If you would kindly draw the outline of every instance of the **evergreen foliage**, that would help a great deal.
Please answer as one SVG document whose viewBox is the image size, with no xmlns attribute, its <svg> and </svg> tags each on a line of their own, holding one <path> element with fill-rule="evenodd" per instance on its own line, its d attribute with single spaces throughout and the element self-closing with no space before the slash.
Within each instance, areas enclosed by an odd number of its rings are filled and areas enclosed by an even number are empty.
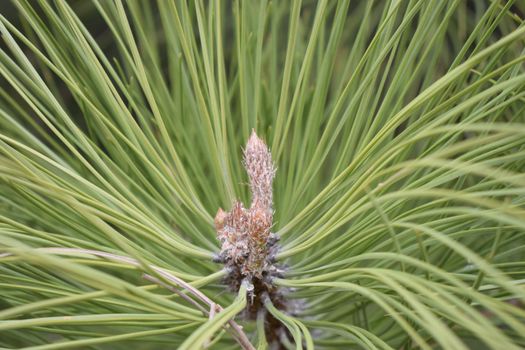
<svg viewBox="0 0 525 350">
<path fill-rule="evenodd" d="M 357 349 L 523 349 L 525 345 L 525 4 L 520 1 L 407 0 L 361 1 L 262 1 L 16 0 L 0 16 L 0 345 L 3 349 L 199 349 L 276 348 Z M 272 233 L 280 238 L 273 260 L 282 271 L 270 280 L 282 299 L 256 294 L 261 306 L 251 318 L 243 316 L 253 303 L 253 285 L 240 279 L 234 292 L 226 287 L 229 270 L 216 259 L 222 247 L 213 221 L 219 207 L 230 213 L 235 200 L 250 204 L 251 192 L 241 155 L 253 129 L 268 144 L 276 171 L 268 209 Z"/>
</svg>

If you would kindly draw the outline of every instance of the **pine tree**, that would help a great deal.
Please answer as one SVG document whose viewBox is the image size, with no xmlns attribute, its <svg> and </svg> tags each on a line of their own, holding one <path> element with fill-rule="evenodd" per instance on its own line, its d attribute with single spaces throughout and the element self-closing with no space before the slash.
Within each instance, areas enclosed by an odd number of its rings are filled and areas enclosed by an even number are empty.
<svg viewBox="0 0 525 350">
<path fill-rule="evenodd" d="M 0 348 L 11 349 L 358 349 L 520 349 L 525 347 L 525 25 L 525 4 L 519 1 L 397 0 L 367 1 L 271 1 L 15 0 L 0 3 L 0 277 Z"/>
</svg>

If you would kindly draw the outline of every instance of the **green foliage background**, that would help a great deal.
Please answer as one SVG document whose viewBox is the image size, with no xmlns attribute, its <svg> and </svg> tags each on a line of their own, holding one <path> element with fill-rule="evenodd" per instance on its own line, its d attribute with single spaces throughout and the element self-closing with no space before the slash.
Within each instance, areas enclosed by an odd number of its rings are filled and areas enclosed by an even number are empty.
<svg viewBox="0 0 525 350">
<path fill-rule="evenodd" d="M 60 349 L 199 348 L 239 348 L 234 330 L 226 324 L 249 303 L 243 287 L 236 298 L 219 283 L 226 273 L 212 258 L 219 250 L 212 219 L 219 206 L 228 209 L 234 198 L 249 199 L 240 153 L 252 128 L 268 142 L 278 169 L 274 188 L 276 233 L 282 236 L 278 262 L 286 266 L 285 278 L 275 280 L 275 285 L 292 288 L 287 296 L 297 311 L 288 315 L 267 304 L 267 310 L 287 325 L 293 338 L 283 344 L 288 348 L 362 349 L 517 349 L 525 347 L 525 141 L 524 2 L 514 1 L 409 0 L 405 1 L 103 1 L 82 2 L 19 0 L 0 17 L 2 44 L 0 54 L 0 294 L 0 348 Z M 262 323 L 237 319 L 255 347 L 266 348 Z M 208 318 L 209 305 L 187 289 L 195 289 L 226 309 Z"/>
</svg>

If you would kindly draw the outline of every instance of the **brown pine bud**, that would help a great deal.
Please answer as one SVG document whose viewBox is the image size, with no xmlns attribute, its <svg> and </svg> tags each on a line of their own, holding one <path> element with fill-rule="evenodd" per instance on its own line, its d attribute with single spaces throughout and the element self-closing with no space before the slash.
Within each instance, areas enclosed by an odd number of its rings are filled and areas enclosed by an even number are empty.
<svg viewBox="0 0 525 350">
<path fill-rule="evenodd" d="M 244 165 L 250 180 L 250 187 L 252 195 L 252 207 L 257 206 L 271 211 L 273 198 L 272 184 L 275 174 L 275 170 L 270 151 L 264 141 L 258 137 L 254 130 L 252 133 L 247 143 L 244 153 Z"/>
<path fill-rule="evenodd" d="M 232 266 L 243 275 L 249 278 L 256 277 L 260 278 L 267 263 L 269 252 L 268 244 L 273 219 L 272 202 L 273 198 L 272 187 L 275 170 L 270 151 L 265 143 L 253 132 L 247 143 L 244 153 L 244 165 L 249 177 L 252 196 L 252 202 L 250 208 L 246 209 L 241 202 L 236 201 L 230 212 L 226 212 L 220 208 L 215 216 L 215 226 L 218 238 L 222 242 L 221 254 L 226 260 L 226 264 Z"/>
<path fill-rule="evenodd" d="M 224 226 L 224 222 L 226 219 L 228 215 L 222 208 L 219 208 L 215 217 L 214 223 L 215 225 L 216 231 L 218 231 L 222 230 Z"/>
</svg>

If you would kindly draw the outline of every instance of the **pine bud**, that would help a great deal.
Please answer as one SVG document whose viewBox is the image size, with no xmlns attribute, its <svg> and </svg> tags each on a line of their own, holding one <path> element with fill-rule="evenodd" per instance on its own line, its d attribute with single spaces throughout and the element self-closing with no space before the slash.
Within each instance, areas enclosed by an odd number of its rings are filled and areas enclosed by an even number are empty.
<svg viewBox="0 0 525 350">
<path fill-rule="evenodd" d="M 254 130 L 252 133 L 247 143 L 244 153 L 244 166 L 248 174 L 250 181 L 250 187 L 252 195 L 252 207 L 256 206 L 260 209 L 265 209 L 271 212 L 273 196 L 272 185 L 275 174 L 275 170 L 270 151 L 266 144 L 256 134 Z"/>
<path fill-rule="evenodd" d="M 229 213 L 219 208 L 215 218 L 215 226 L 218 238 L 222 245 L 220 255 L 225 257 L 227 265 L 234 268 L 244 276 L 250 279 L 254 277 L 261 278 L 263 270 L 269 265 L 269 247 L 273 217 L 272 202 L 273 198 L 272 187 L 275 170 L 270 151 L 266 144 L 253 131 L 245 147 L 243 164 L 249 176 L 252 201 L 250 208 L 246 209 L 241 202 L 236 201 Z"/>
</svg>

